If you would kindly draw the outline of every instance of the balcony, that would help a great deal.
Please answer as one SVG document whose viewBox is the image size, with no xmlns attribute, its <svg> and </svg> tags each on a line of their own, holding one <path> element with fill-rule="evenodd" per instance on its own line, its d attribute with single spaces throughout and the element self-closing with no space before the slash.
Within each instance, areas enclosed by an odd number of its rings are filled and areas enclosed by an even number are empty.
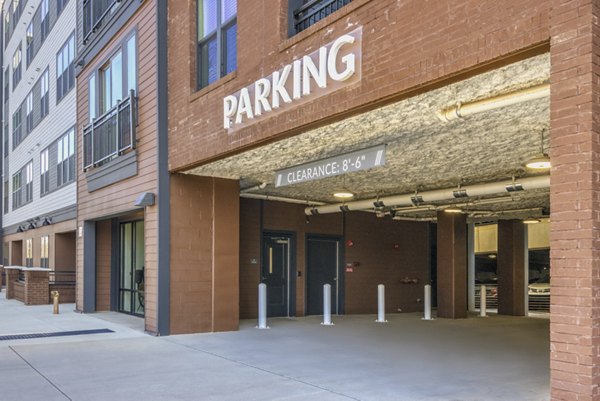
<svg viewBox="0 0 600 401">
<path fill-rule="evenodd" d="M 353 0 L 304 0 L 301 6 L 299 7 L 293 12 L 295 33 L 299 33 L 338 10 L 352 1 Z"/>
<path fill-rule="evenodd" d="M 92 123 L 84 127 L 83 132 L 83 170 L 86 171 L 92 168 L 100 166 L 107 163 L 114 158 L 135 147 L 135 133 L 137 121 L 137 100 L 135 96 L 135 92 L 131 89 L 129 97 L 119 102 L 111 109 L 98 118 L 94 119 Z"/>
<path fill-rule="evenodd" d="M 84 44 L 86 44 L 94 32 L 98 31 L 122 0 L 83 0 L 83 38 Z"/>
</svg>

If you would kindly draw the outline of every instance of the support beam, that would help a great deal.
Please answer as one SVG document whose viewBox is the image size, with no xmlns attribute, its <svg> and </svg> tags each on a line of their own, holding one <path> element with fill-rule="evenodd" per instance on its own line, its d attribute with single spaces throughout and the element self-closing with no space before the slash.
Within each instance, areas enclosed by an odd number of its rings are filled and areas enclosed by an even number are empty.
<svg viewBox="0 0 600 401">
<path fill-rule="evenodd" d="M 519 220 L 500 220 L 498 223 L 498 249 L 497 264 L 498 286 L 498 314 L 504 315 L 521 316 L 526 316 L 525 304 L 526 290 L 526 266 L 525 264 L 526 258 L 525 225 Z"/>
<path fill-rule="evenodd" d="M 437 233 L 437 316 L 443 318 L 467 318 L 467 230 L 466 215 L 450 213 L 440 211 L 437 215 L 438 226 Z"/>
</svg>

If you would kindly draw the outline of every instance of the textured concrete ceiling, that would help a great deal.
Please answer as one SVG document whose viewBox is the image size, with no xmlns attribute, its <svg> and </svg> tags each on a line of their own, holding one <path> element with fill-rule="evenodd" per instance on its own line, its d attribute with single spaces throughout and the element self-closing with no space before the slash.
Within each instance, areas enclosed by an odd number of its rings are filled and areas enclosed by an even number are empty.
<svg viewBox="0 0 600 401">
<path fill-rule="evenodd" d="M 343 186 L 356 193 L 356 199 L 434 189 L 509 179 L 530 174 L 523 169 L 524 162 L 540 151 L 540 135 L 549 125 L 549 99 L 546 98 L 475 115 L 451 122 L 441 122 L 435 113 L 459 102 L 465 103 L 547 82 L 550 74 L 549 55 L 541 55 L 411 98 L 316 129 L 234 156 L 192 169 L 188 173 L 200 175 L 240 179 L 242 188 L 263 182 L 271 184 L 258 193 L 333 203 L 337 202 L 332 193 Z M 276 170 L 348 152 L 383 143 L 387 144 L 386 165 L 375 169 L 279 188 L 272 186 Z M 548 207 L 548 191 L 537 191 L 530 195 L 522 195 L 510 208 L 533 207 Z M 546 134 L 545 149 L 549 145 Z"/>
</svg>

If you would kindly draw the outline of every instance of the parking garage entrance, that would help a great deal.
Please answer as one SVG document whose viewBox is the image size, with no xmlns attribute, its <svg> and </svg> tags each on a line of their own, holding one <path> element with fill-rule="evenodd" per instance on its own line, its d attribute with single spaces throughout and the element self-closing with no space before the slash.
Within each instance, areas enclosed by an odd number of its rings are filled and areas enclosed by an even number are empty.
<svg viewBox="0 0 600 401">
<path fill-rule="evenodd" d="M 549 303 L 548 262 L 549 171 L 544 149 L 548 149 L 550 60 L 548 54 L 542 54 L 359 114 L 192 169 L 187 174 L 240 180 L 240 257 L 239 262 L 240 318 L 254 318 L 257 314 L 257 285 L 264 281 L 268 286 L 269 316 L 299 316 L 323 313 L 323 284 L 331 284 L 333 313 L 362 314 L 377 312 L 377 284 L 386 285 L 386 308 L 388 313 L 423 311 L 424 286 L 432 284 L 439 317 L 460 318 L 479 308 L 481 285 L 485 285 L 489 306 L 502 314 L 524 316 L 530 308 L 547 311 Z"/>
</svg>

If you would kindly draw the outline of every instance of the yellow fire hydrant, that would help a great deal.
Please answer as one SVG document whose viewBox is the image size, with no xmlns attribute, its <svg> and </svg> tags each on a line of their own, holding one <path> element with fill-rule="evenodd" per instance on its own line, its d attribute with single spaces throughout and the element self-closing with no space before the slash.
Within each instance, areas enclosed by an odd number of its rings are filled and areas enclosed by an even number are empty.
<svg viewBox="0 0 600 401">
<path fill-rule="evenodd" d="M 53 314 L 59 314 L 59 292 L 57 291 L 52 291 L 51 294 L 53 298 Z"/>
</svg>

